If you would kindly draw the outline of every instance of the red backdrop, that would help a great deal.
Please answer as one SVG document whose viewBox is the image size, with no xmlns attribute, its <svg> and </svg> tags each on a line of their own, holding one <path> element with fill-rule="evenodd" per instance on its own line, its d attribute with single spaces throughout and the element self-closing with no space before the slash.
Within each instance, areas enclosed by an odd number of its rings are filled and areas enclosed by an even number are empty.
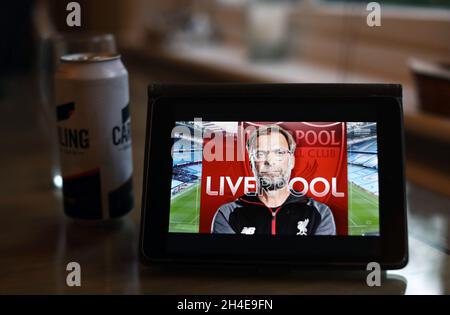
<svg viewBox="0 0 450 315">
<path fill-rule="evenodd" d="M 290 132 L 296 140 L 297 146 L 295 153 L 295 165 L 290 177 L 304 177 L 308 183 L 319 176 L 327 180 L 330 185 L 329 193 L 321 197 L 317 197 L 309 189 L 306 195 L 328 205 L 334 214 L 338 235 L 348 235 L 348 191 L 347 174 L 346 129 L 345 123 L 319 122 L 272 122 L 277 124 Z M 210 233 L 212 220 L 217 209 L 223 204 L 235 200 L 244 193 L 244 179 L 241 183 L 235 194 L 233 195 L 226 179 L 223 179 L 223 195 L 208 195 L 206 191 L 207 177 L 210 176 L 210 191 L 220 192 L 220 177 L 229 176 L 234 186 L 239 177 L 253 176 L 245 149 L 245 142 L 249 132 L 239 132 L 245 129 L 239 129 L 237 134 L 228 134 L 228 141 L 224 135 L 222 143 L 224 158 L 227 153 L 234 152 L 234 161 L 208 161 L 203 154 L 200 211 L 200 233 Z M 268 124 L 269 122 L 239 122 L 239 126 L 244 128 Z M 344 196 L 333 196 L 331 187 L 332 178 L 336 178 L 336 191 Z M 318 181 L 314 186 L 317 192 L 323 192 L 326 185 Z M 242 149 L 243 161 L 237 161 L 238 149 Z M 204 138 L 204 149 L 214 137 Z M 303 184 L 298 183 L 293 187 L 300 191 L 304 188 Z M 211 152 L 218 153 L 218 148 L 214 148 Z"/>
</svg>

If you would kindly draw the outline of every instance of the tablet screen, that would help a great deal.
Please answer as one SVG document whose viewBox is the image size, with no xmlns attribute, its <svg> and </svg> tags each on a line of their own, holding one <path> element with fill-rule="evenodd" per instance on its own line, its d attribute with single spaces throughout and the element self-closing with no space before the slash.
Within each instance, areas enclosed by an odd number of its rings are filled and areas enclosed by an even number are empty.
<svg viewBox="0 0 450 315">
<path fill-rule="evenodd" d="M 377 127 L 376 122 L 261 122 L 239 121 L 177 121 L 172 132 L 172 171 L 169 233 L 186 233 L 291 235 L 306 236 L 322 235 L 335 236 L 378 236 L 380 232 L 379 221 L 379 201 Z"/>
</svg>

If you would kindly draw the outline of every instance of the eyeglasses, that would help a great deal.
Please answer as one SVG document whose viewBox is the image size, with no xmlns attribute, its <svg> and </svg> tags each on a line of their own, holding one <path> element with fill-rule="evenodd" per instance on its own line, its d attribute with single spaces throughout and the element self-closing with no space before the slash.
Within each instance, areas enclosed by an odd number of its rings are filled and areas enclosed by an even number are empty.
<svg viewBox="0 0 450 315">
<path fill-rule="evenodd" d="M 262 161 L 267 160 L 268 157 L 270 153 L 273 153 L 273 155 L 275 159 L 280 161 L 287 157 L 288 155 L 292 153 L 290 150 L 282 149 L 276 149 L 278 150 L 274 150 L 268 151 L 260 150 L 254 151 L 252 155 L 255 160 L 258 161 Z"/>
</svg>

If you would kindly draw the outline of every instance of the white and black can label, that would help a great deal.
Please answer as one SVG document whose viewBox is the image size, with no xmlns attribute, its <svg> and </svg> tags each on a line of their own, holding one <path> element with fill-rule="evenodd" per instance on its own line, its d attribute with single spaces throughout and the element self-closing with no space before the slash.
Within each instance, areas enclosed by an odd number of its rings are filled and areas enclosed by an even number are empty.
<svg viewBox="0 0 450 315">
<path fill-rule="evenodd" d="M 132 161 L 131 126 L 129 100 L 128 73 L 120 59 L 120 55 L 74 54 L 61 57 L 61 62 L 55 74 L 55 93 L 57 129 L 63 186 L 64 212 L 72 218 L 99 220 L 120 217 L 133 209 L 134 205 L 132 182 Z"/>
</svg>

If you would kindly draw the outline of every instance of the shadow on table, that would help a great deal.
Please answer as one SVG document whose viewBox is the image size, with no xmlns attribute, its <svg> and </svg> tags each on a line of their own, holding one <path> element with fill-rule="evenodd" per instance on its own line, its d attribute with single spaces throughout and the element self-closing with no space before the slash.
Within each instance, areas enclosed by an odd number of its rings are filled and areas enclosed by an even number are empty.
<svg viewBox="0 0 450 315">
<path fill-rule="evenodd" d="M 68 219 L 62 224 L 56 258 L 61 266 L 73 261 L 80 264 L 82 272 L 82 284 L 79 288 L 60 285 L 61 293 L 106 294 L 134 294 L 139 293 L 138 254 L 138 245 L 139 225 L 128 217 L 108 222 L 79 222 Z M 64 268 L 60 268 L 58 283 L 65 283 L 68 272 Z"/>
<path fill-rule="evenodd" d="M 58 261 L 62 264 L 71 261 L 78 261 L 83 269 L 83 283 L 80 289 L 60 286 L 61 293 L 84 293 L 169 294 L 257 294 L 265 295 L 272 294 L 405 294 L 407 281 L 401 276 L 382 273 L 381 287 L 369 287 L 366 283 L 367 271 L 307 270 L 289 269 L 285 267 L 246 267 L 200 266 L 158 265 L 144 266 L 140 264 L 138 257 L 138 243 L 139 225 L 128 217 L 115 223 L 106 225 L 98 224 L 89 225 L 68 221 L 63 225 L 57 253 Z M 57 283 L 63 283 L 67 273 L 63 268 Z"/>
<path fill-rule="evenodd" d="M 187 267 L 175 266 L 152 266 L 146 267 L 140 267 L 141 291 L 147 294 L 155 293 L 160 294 L 405 294 L 407 283 L 405 278 L 401 276 L 382 273 L 380 287 L 369 287 L 366 283 L 367 271 L 319 270 L 298 270 L 276 267 L 253 268 L 245 267 L 228 269 L 210 267 L 204 268 L 191 266 Z"/>
</svg>

